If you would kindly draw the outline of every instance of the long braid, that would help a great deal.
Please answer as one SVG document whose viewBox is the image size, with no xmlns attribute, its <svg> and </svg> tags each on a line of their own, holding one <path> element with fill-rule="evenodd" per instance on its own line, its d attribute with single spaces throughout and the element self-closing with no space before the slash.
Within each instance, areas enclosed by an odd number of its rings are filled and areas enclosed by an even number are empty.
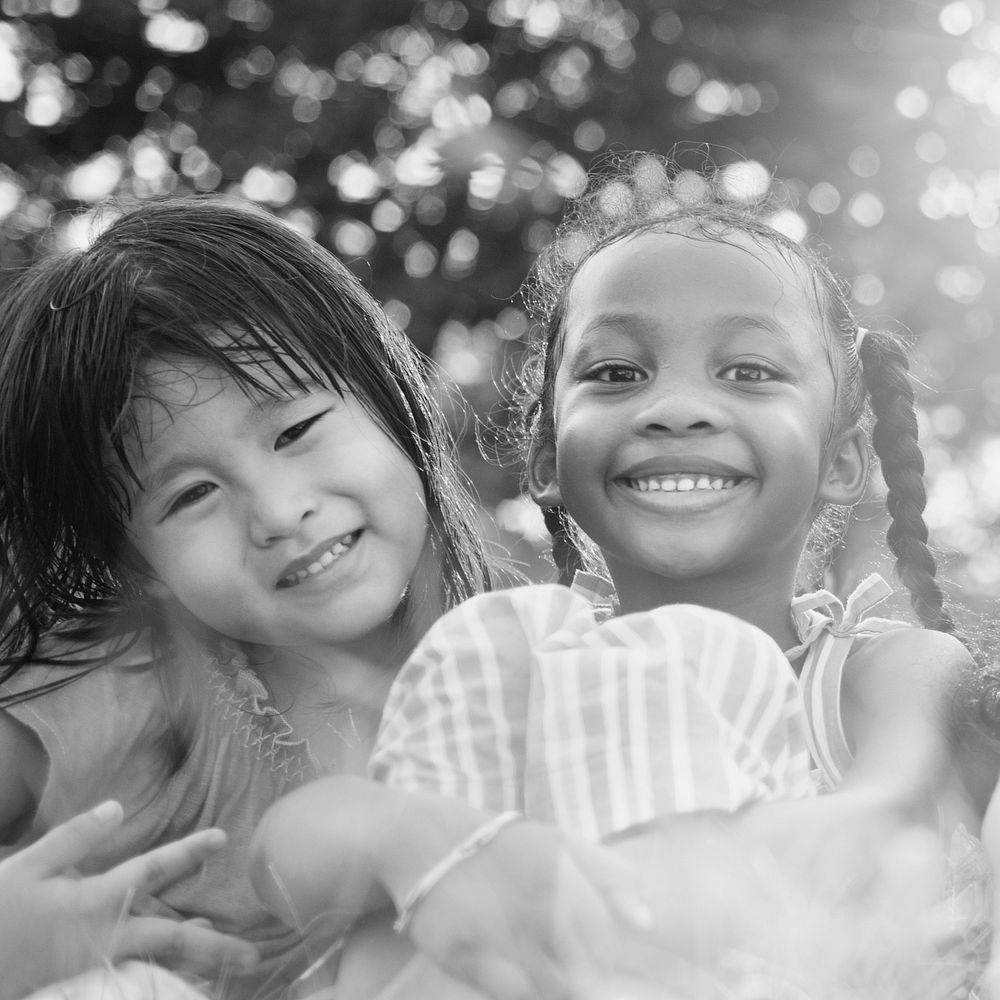
<svg viewBox="0 0 1000 1000">
<path fill-rule="evenodd" d="M 955 632 L 954 622 L 944 607 L 944 595 L 936 579 L 936 562 L 927 545 L 928 530 L 923 517 L 927 496 L 923 479 L 924 459 L 918 443 L 917 422 L 907 356 L 902 344 L 890 334 L 872 331 L 864 337 L 860 348 L 863 376 L 875 418 L 872 441 L 888 489 L 887 508 L 892 520 L 886 534 L 887 543 L 896 560 L 898 576 L 911 594 L 911 605 L 924 627 L 951 633 Z"/>
<path fill-rule="evenodd" d="M 544 523 L 552 538 L 552 558 L 558 572 L 558 582 L 567 586 L 571 585 L 576 572 L 584 567 L 584 561 L 582 555 L 574 540 L 567 512 L 563 506 L 543 508 Z"/>
</svg>

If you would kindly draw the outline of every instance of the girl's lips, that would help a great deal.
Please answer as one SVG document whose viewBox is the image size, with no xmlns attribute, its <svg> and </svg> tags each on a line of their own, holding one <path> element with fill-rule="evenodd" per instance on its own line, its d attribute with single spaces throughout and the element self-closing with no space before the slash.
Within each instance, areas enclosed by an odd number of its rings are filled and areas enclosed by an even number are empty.
<svg viewBox="0 0 1000 1000">
<path fill-rule="evenodd" d="M 351 549 L 361 535 L 361 528 L 323 543 L 307 556 L 296 560 L 289 564 L 278 581 L 277 588 L 282 589 L 293 587 L 322 573 L 329 568 Z"/>
</svg>

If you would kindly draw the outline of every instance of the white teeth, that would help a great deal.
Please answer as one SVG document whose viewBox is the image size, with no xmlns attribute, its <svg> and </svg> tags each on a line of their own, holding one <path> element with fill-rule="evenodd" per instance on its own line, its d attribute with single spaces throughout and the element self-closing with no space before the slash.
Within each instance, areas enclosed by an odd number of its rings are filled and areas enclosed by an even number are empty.
<svg viewBox="0 0 1000 1000">
<path fill-rule="evenodd" d="M 279 581 L 279 585 L 287 587 L 299 583 L 329 567 L 344 553 L 349 549 L 357 537 L 357 533 L 350 533 L 339 540 L 306 567 L 295 571 Z"/>
<path fill-rule="evenodd" d="M 688 492 L 697 490 L 712 491 L 720 491 L 732 488 L 739 482 L 739 477 L 711 477 L 706 475 L 680 474 L 669 476 L 662 476 L 628 480 L 628 484 L 633 488 L 641 492 Z"/>
</svg>

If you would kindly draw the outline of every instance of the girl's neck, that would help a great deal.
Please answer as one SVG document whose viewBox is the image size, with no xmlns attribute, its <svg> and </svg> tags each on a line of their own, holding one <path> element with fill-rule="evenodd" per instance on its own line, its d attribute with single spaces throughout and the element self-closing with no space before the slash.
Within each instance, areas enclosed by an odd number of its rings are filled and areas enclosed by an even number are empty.
<svg viewBox="0 0 1000 1000">
<path fill-rule="evenodd" d="M 693 604 L 729 613 L 756 626 L 772 637 L 782 650 L 787 650 L 798 643 L 790 612 L 790 602 L 794 595 L 795 571 L 787 570 L 765 574 L 757 568 L 744 574 L 733 568 L 722 574 L 691 578 L 672 578 L 655 575 L 612 574 L 618 597 L 621 614 L 650 610 L 666 604 Z"/>
<path fill-rule="evenodd" d="M 308 741 L 311 752 L 322 772 L 362 773 L 374 741 L 389 688 L 407 651 L 402 647 L 399 629 L 387 627 L 377 635 L 369 635 L 364 642 L 341 647 L 320 649 L 254 648 L 248 650 L 249 663 L 269 692 L 272 705 L 282 713 L 298 737 Z"/>
</svg>

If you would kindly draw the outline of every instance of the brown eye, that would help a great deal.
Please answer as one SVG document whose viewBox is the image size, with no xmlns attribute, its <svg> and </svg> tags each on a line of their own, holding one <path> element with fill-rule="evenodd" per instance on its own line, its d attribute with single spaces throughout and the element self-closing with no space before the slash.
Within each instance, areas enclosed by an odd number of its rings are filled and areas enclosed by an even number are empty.
<svg viewBox="0 0 1000 1000">
<path fill-rule="evenodd" d="M 324 412 L 289 427 L 279 435 L 275 443 L 275 451 L 297 440 L 305 435 L 312 426 L 322 418 L 328 410 Z"/>
<path fill-rule="evenodd" d="M 216 487 L 210 483 L 198 483 L 182 492 L 174 501 L 171 505 L 169 512 L 172 513 L 197 503 L 211 493 Z"/>
<path fill-rule="evenodd" d="M 591 380 L 605 383 L 628 384 L 640 381 L 643 376 L 642 372 L 633 366 L 616 363 L 604 365 L 592 371 L 589 376 Z"/>
<path fill-rule="evenodd" d="M 771 366 L 760 363 L 743 363 L 731 366 L 723 371 L 722 376 L 724 380 L 742 382 L 762 382 L 774 380 L 779 377 L 779 373 Z"/>
</svg>

